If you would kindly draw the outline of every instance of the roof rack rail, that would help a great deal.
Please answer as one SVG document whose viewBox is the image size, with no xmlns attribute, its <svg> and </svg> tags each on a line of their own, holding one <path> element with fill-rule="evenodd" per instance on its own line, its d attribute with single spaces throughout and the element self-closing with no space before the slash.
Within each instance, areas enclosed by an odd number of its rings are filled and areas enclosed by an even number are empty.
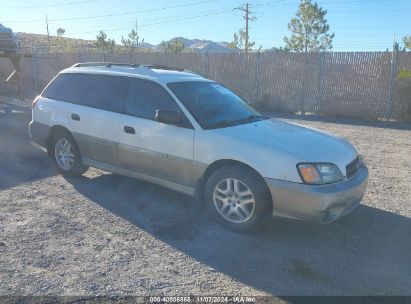
<svg viewBox="0 0 411 304">
<path fill-rule="evenodd" d="M 179 71 L 181 72 L 186 70 L 182 68 L 172 67 L 170 67 L 162 65 L 159 65 L 151 64 L 149 65 L 141 65 L 144 67 L 150 69 L 157 69 L 166 70 L 175 71 Z"/>
<path fill-rule="evenodd" d="M 107 68 L 116 67 L 129 67 L 134 68 L 143 67 L 149 69 L 158 69 L 163 70 L 176 71 L 181 72 L 186 71 L 185 69 L 176 67 L 171 67 L 163 65 L 152 64 L 142 65 L 130 63 L 125 63 L 103 62 L 84 62 L 82 63 L 77 63 L 72 66 L 73 67 L 103 67 Z"/>
<path fill-rule="evenodd" d="M 82 63 L 78 63 L 73 65 L 72 67 L 105 67 L 110 68 L 114 66 L 123 67 L 131 67 L 136 68 L 140 66 L 141 65 L 128 63 L 123 63 L 105 62 L 86 62 Z"/>
</svg>

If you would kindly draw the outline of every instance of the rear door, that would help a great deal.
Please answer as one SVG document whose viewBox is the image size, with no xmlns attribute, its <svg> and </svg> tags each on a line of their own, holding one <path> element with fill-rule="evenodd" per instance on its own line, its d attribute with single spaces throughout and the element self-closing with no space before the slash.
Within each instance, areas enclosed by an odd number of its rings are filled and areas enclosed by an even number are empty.
<svg viewBox="0 0 411 304">
<path fill-rule="evenodd" d="M 181 111 L 181 110 L 169 93 L 160 85 L 154 82 L 137 78 L 133 78 L 130 83 L 130 87 L 124 114 L 121 118 L 121 129 L 119 140 L 119 159 L 121 167 L 146 175 L 158 178 L 191 187 L 193 187 L 193 150 L 194 130 L 188 120 Z M 155 120 L 155 114 L 157 109 L 168 109 L 180 111 L 184 121 L 179 126 L 160 123 Z"/>
<path fill-rule="evenodd" d="M 90 82 L 89 86 L 80 102 L 72 106 L 70 115 L 71 129 L 78 145 L 83 158 L 111 165 L 118 165 L 117 161 L 118 147 L 118 140 L 121 130 L 120 121 L 121 113 L 124 109 L 129 83 L 129 78 L 116 76 L 87 74 L 84 80 Z"/>
<path fill-rule="evenodd" d="M 42 107 L 36 107 L 36 112 L 32 112 L 36 114 L 36 120 L 47 124 L 51 126 L 58 125 L 63 126 L 71 131 L 72 131 L 71 115 L 73 106 L 80 103 L 91 84 L 93 79 L 88 74 L 66 73 L 61 73 L 49 84 L 42 94 L 42 97 L 46 98 L 46 105 Z"/>
</svg>

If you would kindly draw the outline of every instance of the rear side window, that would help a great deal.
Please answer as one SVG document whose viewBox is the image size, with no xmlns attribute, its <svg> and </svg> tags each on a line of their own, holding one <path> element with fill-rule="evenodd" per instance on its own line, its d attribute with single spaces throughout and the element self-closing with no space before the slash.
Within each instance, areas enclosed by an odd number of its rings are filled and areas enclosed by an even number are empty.
<svg viewBox="0 0 411 304">
<path fill-rule="evenodd" d="M 152 120 L 155 120 L 156 109 L 162 109 L 175 110 L 180 111 L 180 109 L 173 99 L 164 88 L 157 84 L 153 82 L 148 80 L 138 79 L 132 79 L 130 85 L 129 93 L 126 106 L 125 113 L 135 116 Z"/>
<path fill-rule="evenodd" d="M 84 97 L 83 105 L 87 106 L 101 109 L 114 112 L 123 112 L 125 106 L 129 84 L 129 78 L 125 77 L 112 76 L 98 75 L 93 75 L 94 80 L 90 87 L 87 91 Z"/>
<path fill-rule="evenodd" d="M 72 103 L 80 104 L 87 90 L 90 86 L 93 80 L 92 75 L 82 74 L 66 73 L 58 75 L 46 89 L 43 94 L 43 97 L 62 101 L 66 101 Z"/>
</svg>

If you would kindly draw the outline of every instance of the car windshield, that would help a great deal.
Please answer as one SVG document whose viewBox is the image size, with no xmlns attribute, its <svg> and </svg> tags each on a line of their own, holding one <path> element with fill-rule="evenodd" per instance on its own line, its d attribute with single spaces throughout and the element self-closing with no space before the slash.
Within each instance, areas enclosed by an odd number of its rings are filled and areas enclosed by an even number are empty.
<svg viewBox="0 0 411 304">
<path fill-rule="evenodd" d="M 169 83 L 168 86 L 171 90 L 184 105 L 197 121 L 203 129 L 209 129 L 226 127 L 253 122 L 257 120 L 266 119 L 239 97 L 229 90 L 220 84 L 212 82 L 204 82 L 197 81 L 193 82 L 181 82 Z"/>
</svg>

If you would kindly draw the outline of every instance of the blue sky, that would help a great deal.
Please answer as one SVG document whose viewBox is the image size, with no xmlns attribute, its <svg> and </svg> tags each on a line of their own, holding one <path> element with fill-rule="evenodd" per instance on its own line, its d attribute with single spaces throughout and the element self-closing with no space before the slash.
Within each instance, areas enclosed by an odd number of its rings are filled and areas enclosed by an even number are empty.
<svg viewBox="0 0 411 304">
<path fill-rule="evenodd" d="M 54 34 L 59 27 L 66 29 L 66 36 L 93 40 L 101 29 L 106 30 L 107 35 L 119 42 L 122 35 L 126 36 L 137 20 L 141 36 L 148 42 L 154 44 L 178 36 L 219 41 L 230 41 L 235 31 L 244 26 L 242 12 L 232 9 L 243 5 L 246 0 L 154 0 L 150 1 L 136 0 L 18 0 L 12 1 L 0 0 L 0 22 L 16 31 L 46 34 L 45 16 L 48 15 L 50 33 Z M 336 34 L 334 41 L 334 51 L 382 51 L 391 47 L 394 33 L 399 41 L 406 35 L 411 35 L 411 0 L 319 0 L 315 1 L 328 11 L 327 18 L 332 32 Z M 300 0 L 249 0 L 250 6 L 258 20 L 250 24 L 250 38 L 256 42 L 257 47 L 261 45 L 265 48 L 284 46 L 283 37 L 289 34 L 287 24 L 296 12 Z"/>
</svg>

